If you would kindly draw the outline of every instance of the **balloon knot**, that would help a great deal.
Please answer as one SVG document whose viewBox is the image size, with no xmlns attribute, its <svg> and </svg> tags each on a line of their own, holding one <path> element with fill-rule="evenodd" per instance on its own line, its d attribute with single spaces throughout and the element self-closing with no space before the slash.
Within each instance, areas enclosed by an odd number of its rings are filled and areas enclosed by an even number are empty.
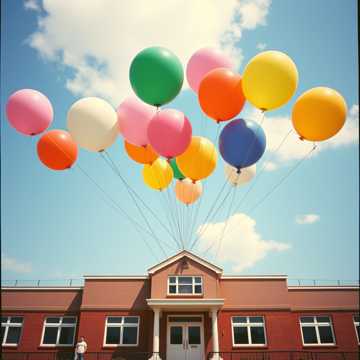
<svg viewBox="0 0 360 360">
<path fill-rule="evenodd" d="M 239 174 L 241 173 L 241 168 L 240 167 L 238 168 L 237 169 L 236 173 Z"/>
<path fill-rule="evenodd" d="M 302 136 L 301 136 L 298 138 L 302 141 L 304 141 L 304 137 Z"/>
<path fill-rule="evenodd" d="M 265 108 L 260 108 L 261 112 L 264 113 L 268 110 Z"/>
<path fill-rule="evenodd" d="M 37 134 L 35 133 L 30 133 L 30 136 L 35 136 Z"/>
<path fill-rule="evenodd" d="M 195 184 L 196 184 L 196 180 L 193 180 L 192 178 L 192 183 Z"/>
<path fill-rule="evenodd" d="M 103 149 L 99 150 L 99 153 L 105 152 L 103 151 L 106 149 Z"/>
</svg>

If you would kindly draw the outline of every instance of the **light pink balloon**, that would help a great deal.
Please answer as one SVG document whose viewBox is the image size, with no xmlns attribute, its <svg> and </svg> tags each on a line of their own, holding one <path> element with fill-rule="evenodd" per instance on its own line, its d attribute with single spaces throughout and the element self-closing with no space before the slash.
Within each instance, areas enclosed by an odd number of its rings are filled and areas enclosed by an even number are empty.
<svg viewBox="0 0 360 360">
<path fill-rule="evenodd" d="M 53 108 L 48 98 L 40 92 L 32 89 L 22 89 L 12 94 L 9 98 L 6 107 L 7 118 L 12 127 L 13 127 L 19 132 L 25 135 L 36 135 L 41 133 L 47 129 L 53 120 Z"/>
<path fill-rule="evenodd" d="M 158 154 L 167 158 L 171 158 L 182 154 L 190 144 L 192 135 L 192 125 L 182 112 L 172 109 L 165 109 L 158 112 L 152 119 L 149 124 L 148 131 L 148 138 L 150 144 Z"/>
<path fill-rule="evenodd" d="M 134 96 L 130 96 L 125 99 L 120 105 L 117 110 L 119 128 L 121 133 L 126 140 L 134 145 L 139 146 L 143 146 L 148 144 L 148 137 L 147 135 L 148 125 L 153 116 L 156 114 L 156 108 L 143 102 Z"/>
<path fill-rule="evenodd" d="M 186 74 L 188 83 L 195 93 L 198 93 L 199 86 L 201 81 L 209 71 L 213 70 L 217 68 L 226 68 L 233 69 L 234 67 L 232 60 L 219 50 L 215 48 L 202 48 L 195 52 L 192 56 L 188 62 L 186 70 Z"/>
</svg>

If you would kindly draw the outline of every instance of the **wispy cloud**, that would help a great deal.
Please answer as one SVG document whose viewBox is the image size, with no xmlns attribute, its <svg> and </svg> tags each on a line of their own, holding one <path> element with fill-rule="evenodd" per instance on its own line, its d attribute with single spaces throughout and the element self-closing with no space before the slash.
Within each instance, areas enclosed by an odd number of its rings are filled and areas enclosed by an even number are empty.
<svg viewBox="0 0 360 360">
<path fill-rule="evenodd" d="M 156 45 L 167 47 L 179 56 L 184 66 L 194 51 L 205 46 L 215 46 L 221 48 L 232 57 L 236 64 L 240 65 L 242 58 L 241 50 L 236 46 L 244 31 L 254 29 L 258 26 L 265 25 L 271 0 L 240 0 L 215 1 L 201 0 L 193 1 L 173 0 L 169 2 L 161 0 L 153 0 L 150 7 L 148 0 L 121 1 L 117 0 L 76 0 L 71 3 L 71 16 L 69 16 L 69 5 L 67 1 L 42 0 L 43 12 L 39 15 L 38 28 L 29 38 L 28 43 L 46 59 L 65 66 L 73 70 L 73 75 L 66 80 L 66 86 L 73 94 L 85 96 L 89 95 L 106 97 L 116 106 L 132 90 L 127 76 L 132 58 L 143 48 Z"/>
<path fill-rule="evenodd" d="M 295 219 L 296 223 L 303 225 L 304 224 L 312 224 L 319 221 L 320 220 L 320 216 L 316 214 L 304 214 L 302 215 L 297 215 Z"/>
<path fill-rule="evenodd" d="M 265 50 L 267 46 L 267 44 L 265 43 L 258 43 L 256 46 L 257 49 L 261 51 Z"/>
<path fill-rule="evenodd" d="M 2 271 L 7 271 L 21 274 L 30 273 L 32 272 L 32 267 L 31 263 L 23 262 L 15 258 L 9 257 L 4 254 L 3 254 L 1 258 L 1 265 Z"/>
<path fill-rule="evenodd" d="M 209 251 L 214 255 L 216 254 L 221 240 L 221 246 L 218 255 L 218 259 L 222 262 L 231 262 L 233 271 L 238 272 L 253 266 L 259 261 L 263 259 L 272 252 L 281 252 L 289 249 L 290 245 L 286 243 L 272 240 L 266 240 L 256 231 L 256 221 L 248 215 L 241 213 L 237 213 L 228 218 L 226 229 L 222 238 L 223 231 L 226 221 L 215 223 L 203 224 L 198 228 L 197 233 L 201 234 L 199 242 L 199 250 L 204 251 L 212 246 Z"/>
<path fill-rule="evenodd" d="M 41 8 L 37 0 L 25 0 L 24 4 L 24 8 L 27 10 L 37 11 L 41 11 Z"/>
</svg>

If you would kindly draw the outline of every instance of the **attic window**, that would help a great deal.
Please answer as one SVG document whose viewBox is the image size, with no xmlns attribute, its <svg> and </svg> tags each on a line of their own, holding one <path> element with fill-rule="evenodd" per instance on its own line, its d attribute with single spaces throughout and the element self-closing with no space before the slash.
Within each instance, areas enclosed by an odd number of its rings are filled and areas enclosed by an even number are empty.
<svg viewBox="0 0 360 360">
<path fill-rule="evenodd" d="M 168 281 L 168 294 L 171 295 L 201 295 L 203 291 L 202 290 L 202 276 L 169 276 Z"/>
</svg>

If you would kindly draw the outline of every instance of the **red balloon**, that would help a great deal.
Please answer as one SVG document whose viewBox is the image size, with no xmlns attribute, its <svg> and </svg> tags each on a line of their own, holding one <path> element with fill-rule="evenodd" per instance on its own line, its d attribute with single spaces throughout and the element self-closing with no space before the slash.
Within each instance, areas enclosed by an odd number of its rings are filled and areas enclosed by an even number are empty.
<svg viewBox="0 0 360 360">
<path fill-rule="evenodd" d="M 61 130 L 52 130 L 45 133 L 39 140 L 37 144 L 37 150 L 38 156 L 42 163 L 49 168 L 53 170 L 62 170 L 69 169 L 74 164 L 77 159 L 78 153 L 78 146 L 67 131 Z"/>
</svg>

